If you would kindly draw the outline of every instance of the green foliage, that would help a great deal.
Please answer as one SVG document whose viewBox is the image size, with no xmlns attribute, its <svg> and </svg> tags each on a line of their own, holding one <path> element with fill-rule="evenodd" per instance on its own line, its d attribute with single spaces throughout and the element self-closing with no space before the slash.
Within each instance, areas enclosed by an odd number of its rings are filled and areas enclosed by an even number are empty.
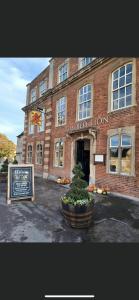
<svg viewBox="0 0 139 300">
<path fill-rule="evenodd" d="M 75 203 L 77 200 L 81 200 L 86 199 L 90 200 L 90 197 L 88 192 L 85 188 L 87 187 L 87 182 L 81 178 L 84 176 L 84 175 L 81 164 L 80 163 L 74 166 L 73 171 L 74 177 L 72 178 L 72 182 L 70 186 L 72 188 L 67 192 L 66 197 L 71 198 Z"/>
<path fill-rule="evenodd" d="M 16 145 L 5 136 L 7 135 L 3 135 L 5 134 L 0 133 L 0 158 L 6 157 L 7 158 L 13 158 L 15 155 L 16 149 Z"/>
<path fill-rule="evenodd" d="M 3 164 L 1 170 L 1 172 L 8 172 L 8 163 L 9 165 L 8 159 L 6 159 Z"/>
<path fill-rule="evenodd" d="M 14 164 L 18 164 L 18 160 L 17 162 L 16 158 L 15 156 L 13 163 Z"/>
</svg>

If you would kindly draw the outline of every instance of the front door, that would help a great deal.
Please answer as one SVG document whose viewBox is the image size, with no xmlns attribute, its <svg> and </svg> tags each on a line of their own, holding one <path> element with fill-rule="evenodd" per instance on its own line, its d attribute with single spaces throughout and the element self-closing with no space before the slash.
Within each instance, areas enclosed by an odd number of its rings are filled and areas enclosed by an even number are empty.
<svg viewBox="0 0 139 300">
<path fill-rule="evenodd" d="M 77 150 L 76 163 L 79 163 L 80 162 L 82 166 L 83 171 L 85 175 L 83 179 L 87 181 L 89 183 L 90 167 L 90 140 L 78 140 L 77 143 Z"/>
</svg>

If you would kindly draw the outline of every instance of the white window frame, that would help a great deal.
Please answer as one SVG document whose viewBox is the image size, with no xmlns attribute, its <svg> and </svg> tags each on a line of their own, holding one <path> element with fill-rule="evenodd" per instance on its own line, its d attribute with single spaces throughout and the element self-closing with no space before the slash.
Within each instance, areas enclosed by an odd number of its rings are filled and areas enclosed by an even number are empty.
<svg viewBox="0 0 139 300">
<path fill-rule="evenodd" d="M 77 121 L 80 121 L 88 119 L 92 117 L 92 100 L 93 96 L 92 85 L 91 83 L 88 83 L 80 87 L 79 91 L 78 89 L 78 94 L 77 109 Z M 90 102 L 91 103 L 90 108 L 90 116 L 83 118 L 80 119 L 79 116 L 80 112 L 79 107 L 81 103 L 80 103 L 80 90 L 85 87 L 89 85 L 91 88 L 91 99 L 89 100 L 87 100 L 83 102 L 82 103 Z M 87 94 L 86 92 L 85 94 Z"/>
<path fill-rule="evenodd" d="M 112 112 L 115 111 L 127 108 L 132 106 L 133 104 L 133 74 L 134 70 L 133 61 L 130 61 L 122 65 L 113 71 L 111 75 L 112 76 L 111 83 L 111 110 Z M 119 87 L 119 80 L 120 76 L 118 74 L 118 87 L 117 89 L 113 89 L 113 81 L 114 81 L 113 77 L 115 72 L 117 71 L 119 72 L 122 67 L 125 67 L 125 70 L 128 64 L 132 64 L 132 72 L 128 73 L 127 74 L 132 74 L 132 82 L 128 84 L 126 84 L 126 82 L 125 83 L 122 87 Z M 127 96 L 131 96 L 131 103 L 130 105 L 126 105 L 123 107 L 119 107 L 119 99 L 125 98 L 125 105 L 126 103 L 126 87 L 130 85 L 131 85 L 131 94 Z M 113 101 L 114 103 L 113 97 L 113 93 L 114 91 L 118 91 L 118 95 L 121 88 L 125 88 L 125 97 L 117 98 L 118 102 L 118 108 L 116 109 L 113 108 Z M 125 81 L 126 81 L 126 73 L 125 74 L 125 75 L 120 77 L 125 77 Z"/>
<path fill-rule="evenodd" d="M 56 125 L 57 127 L 64 126 L 66 123 L 66 119 L 67 105 L 67 98 L 68 97 L 65 96 L 61 97 L 58 101 L 57 99 L 56 106 Z M 58 106 L 60 104 L 61 107 L 61 103 L 64 98 L 65 104 L 65 122 L 61 124 L 58 123 Z M 60 114 L 62 111 L 59 112 Z"/>
<path fill-rule="evenodd" d="M 111 149 L 115 148 L 118 149 L 118 168 L 117 172 L 112 172 L 110 169 L 110 163 L 111 159 L 110 158 L 110 154 L 109 155 L 109 165 L 108 169 L 110 174 L 115 174 L 127 176 L 132 176 L 132 168 L 131 166 L 130 173 L 125 173 L 121 171 L 121 163 L 122 159 L 121 155 L 123 147 L 124 148 L 129 148 L 130 146 L 131 150 L 131 165 L 132 163 L 132 158 L 133 146 L 133 142 L 131 134 L 127 133 L 116 133 L 118 134 L 114 134 L 109 137 L 109 154 L 110 152 L 110 148 Z M 122 145 L 122 138 L 124 135 L 130 137 L 131 143 L 132 144 L 126 145 Z M 111 141 L 112 137 L 115 137 L 113 136 L 118 136 L 118 141 L 119 139 L 118 146 L 113 146 L 111 145 Z"/>
<path fill-rule="evenodd" d="M 30 93 L 31 97 L 30 103 L 31 101 L 31 103 L 35 101 L 36 99 L 36 88 L 32 88 L 34 89 L 31 89 L 31 95 Z M 33 92 L 34 94 L 32 97 Z"/>
<path fill-rule="evenodd" d="M 41 97 L 47 90 L 47 79 L 42 80 L 39 84 L 39 96 Z M 42 89 L 41 91 L 41 87 L 43 87 Z"/>
<path fill-rule="evenodd" d="M 64 139 L 62 138 L 58 138 L 60 139 L 55 139 L 54 144 L 54 167 L 59 168 L 63 168 L 64 166 Z M 59 165 L 60 159 L 60 151 L 56 151 L 56 144 L 59 143 L 60 145 L 60 142 L 63 142 L 63 165 L 61 166 Z M 59 159 L 58 164 L 57 166 L 56 163 L 56 152 L 58 152 Z"/>
<path fill-rule="evenodd" d="M 33 148 L 32 144 L 28 144 L 27 147 L 27 163 L 31 163 L 32 164 L 33 153 Z M 32 149 L 30 151 L 29 148 L 30 146 Z M 30 154 L 31 152 L 31 156 Z"/>
<path fill-rule="evenodd" d="M 36 164 L 39 165 L 43 165 L 43 145 L 41 142 L 38 142 L 36 145 Z M 40 146 L 42 147 L 42 148 L 41 152 L 40 149 L 38 151 L 37 147 Z M 41 162 L 37 160 L 41 158 L 42 160 Z M 40 156 L 40 152 L 42 153 L 42 156 Z M 39 153 L 39 158 L 38 156 Z"/>
<path fill-rule="evenodd" d="M 29 136 L 30 134 L 34 134 L 34 126 L 35 125 L 31 124 L 31 122 L 29 118 L 29 123 L 28 132 Z"/>
<path fill-rule="evenodd" d="M 69 68 L 68 61 L 66 61 L 58 67 L 58 83 L 60 83 L 64 81 L 68 78 Z M 62 75 L 60 75 L 60 73 L 61 69 L 65 67 L 66 64 L 67 68 L 67 69 L 65 73 L 63 71 Z M 67 73 L 67 77 L 66 78 L 61 80 L 61 76 L 63 76 L 66 72 Z"/>
</svg>

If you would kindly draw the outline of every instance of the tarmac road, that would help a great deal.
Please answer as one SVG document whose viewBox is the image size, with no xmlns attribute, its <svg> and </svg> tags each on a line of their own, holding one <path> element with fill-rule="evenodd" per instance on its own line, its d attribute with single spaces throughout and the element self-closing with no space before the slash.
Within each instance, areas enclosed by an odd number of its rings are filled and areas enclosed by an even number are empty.
<svg viewBox="0 0 139 300">
<path fill-rule="evenodd" d="M 58 242 L 56 243 L 69 242 L 75 243 L 90 242 L 139 242 L 139 202 L 113 196 L 94 195 L 95 199 L 95 205 L 94 222 L 89 229 L 73 229 L 66 224 L 60 210 L 60 196 L 67 192 L 66 188 L 51 181 L 47 181 L 41 178 L 35 178 L 35 202 L 27 201 L 13 201 L 11 205 L 6 205 L 6 199 L 5 186 L 0 185 L 0 242 L 38 242 L 45 243 Z"/>
</svg>

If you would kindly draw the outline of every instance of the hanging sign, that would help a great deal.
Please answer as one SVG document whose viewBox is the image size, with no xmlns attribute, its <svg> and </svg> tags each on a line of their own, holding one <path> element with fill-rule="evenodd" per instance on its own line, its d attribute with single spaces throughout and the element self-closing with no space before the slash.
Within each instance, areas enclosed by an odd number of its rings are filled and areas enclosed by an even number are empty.
<svg viewBox="0 0 139 300">
<path fill-rule="evenodd" d="M 42 113 L 37 111 L 31 111 L 30 114 L 30 121 L 32 125 L 36 125 L 41 126 L 42 124 Z"/>
<path fill-rule="evenodd" d="M 16 165 L 10 164 L 8 166 L 8 182 L 7 199 L 7 203 L 10 204 L 12 200 L 18 200 L 31 198 L 32 202 L 34 199 L 34 165 L 32 164 L 20 164 Z"/>
</svg>

